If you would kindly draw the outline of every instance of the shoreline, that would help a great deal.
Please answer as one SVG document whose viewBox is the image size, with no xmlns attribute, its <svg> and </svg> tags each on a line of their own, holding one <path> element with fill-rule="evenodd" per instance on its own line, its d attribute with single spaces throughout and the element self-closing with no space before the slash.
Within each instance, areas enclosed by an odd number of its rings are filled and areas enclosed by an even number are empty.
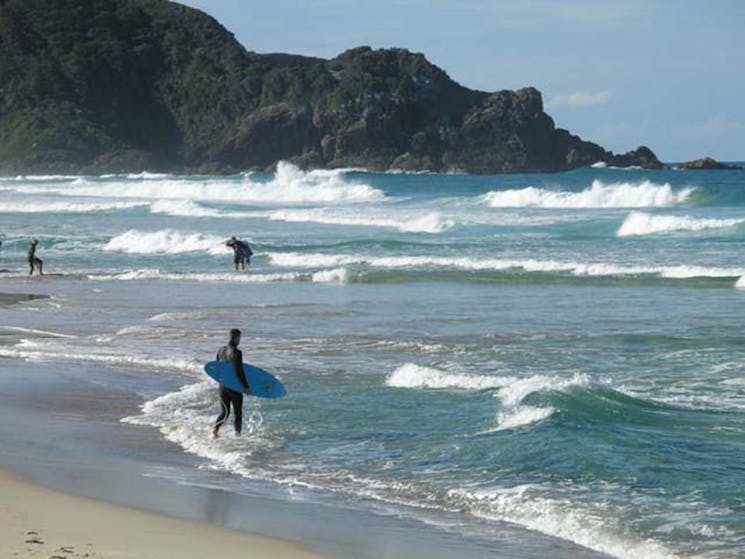
<svg viewBox="0 0 745 559">
<path fill-rule="evenodd" d="M 0 531 L 5 547 L 0 544 L 0 559 L 23 556 L 10 554 L 42 548 L 42 544 L 25 544 L 25 536 L 38 536 L 46 543 L 45 554 L 24 556 L 49 559 L 58 547 L 99 542 L 84 538 L 84 532 L 64 532 L 65 515 L 77 519 L 80 504 L 84 526 L 89 503 L 101 503 L 101 512 L 92 516 L 105 522 L 107 511 L 117 507 L 133 514 L 131 522 L 140 522 L 139 511 L 148 511 L 156 524 L 177 518 L 187 538 L 202 532 L 202 526 L 249 537 L 267 538 L 273 550 L 286 543 L 290 554 L 272 552 L 274 556 L 376 559 L 391 556 L 419 559 L 448 559 L 456 554 L 464 559 L 520 557 L 524 559 L 541 559 L 549 551 L 554 558 L 596 559 L 605 556 L 566 541 L 503 523 L 476 523 L 467 535 L 446 526 L 459 526 L 463 519 L 446 513 L 433 516 L 434 523 L 403 515 L 384 506 L 370 508 L 337 500 L 334 496 L 306 495 L 301 491 L 260 482 L 252 482 L 200 467 L 202 460 L 163 440 L 159 430 L 119 422 L 121 417 L 129 415 L 142 401 L 141 389 L 153 394 L 175 390 L 179 382 L 121 368 L 114 384 L 110 371 L 94 364 L 62 365 L 55 363 L 36 363 L 0 358 L 0 438 L 6 443 L 0 461 L 0 473 L 23 474 L 29 494 L 61 495 L 60 500 L 36 499 L 42 504 L 25 512 L 16 502 L 26 500 L 23 483 L 16 496 L 0 503 L 0 522 L 7 524 L 6 517 L 16 517 L 9 535 Z M 114 555 L 118 557 L 204 557 L 208 554 L 183 555 L 165 539 L 162 555 L 146 555 L 146 546 L 140 555 Z M 36 515 L 48 510 L 64 516 L 60 524 L 51 518 L 46 525 L 36 522 Z M 108 558 L 103 547 L 95 548 L 96 554 L 84 549 L 92 559 Z M 0 478 L 0 495 L 6 495 L 6 474 Z M 222 539 L 215 538 L 216 549 L 223 552 Z M 60 531 L 45 531 L 47 524 Z M 109 521 L 119 527 L 116 515 Z M 35 382 L 27 382 L 32 373 Z"/>
<path fill-rule="evenodd" d="M 189 521 L 51 490 L 31 483 L 11 472 L 0 470 L 0 492 L 3 496 L 3 502 L 0 506 L 0 558 L 23 557 L 32 558 L 45 557 L 133 558 L 160 558 L 165 555 L 189 559 L 200 559 L 214 554 L 216 550 L 229 555 L 254 558 L 285 557 L 292 559 L 323 559 L 323 556 L 305 550 L 297 543 L 198 522 Z"/>
</svg>

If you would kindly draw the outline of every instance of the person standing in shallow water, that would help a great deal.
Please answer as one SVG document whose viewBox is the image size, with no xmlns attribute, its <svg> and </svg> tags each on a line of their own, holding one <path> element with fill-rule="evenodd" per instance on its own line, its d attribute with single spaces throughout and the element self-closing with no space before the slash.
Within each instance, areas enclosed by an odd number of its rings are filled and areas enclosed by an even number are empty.
<svg viewBox="0 0 745 559">
<path fill-rule="evenodd" d="M 236 272 L 240 270 L 245 271 L 247 260 L 250 265 L 250 258 L 253 253 L 249 246 L 246 242 L 239 240 L 234 236 L 232 236 L 225 246 L 232 247 L 234 254 L 234 264 Z"/>
<path fill-rule="evenodd" d="M 243 393 L 232 390 L 221 384 L 219 390 L 219 395 L 222 408 L 213 428 L 212 433 L 213 438 L 219 437 L 219 430 L 228 418 L 232 404 L 234 416 L 234 428 L 237 435 L 241 433 L 242 423 Z M 224 346 L 218 351 L 216 359 L 222 362 L 232 362 L 234 363 L 237 376 L 247 394 L 251 393 L 248 385 L 243 367 L 242 352 L 238 348 L 241 337 L 241 331 L 237 329 L 231 329 L 228 345 Z"/>
<path fill-rule="evenodd" d="M 29 246 L 28 253 L 28 261 L 30 268 L 29 275 L 33 275 L 35 266 L 38 270 L 39 275 L 43 275 L 43 261 L 37 257 L 35 253 L 38 243 L 38 239 L 32 239 Z"/>
</svg>

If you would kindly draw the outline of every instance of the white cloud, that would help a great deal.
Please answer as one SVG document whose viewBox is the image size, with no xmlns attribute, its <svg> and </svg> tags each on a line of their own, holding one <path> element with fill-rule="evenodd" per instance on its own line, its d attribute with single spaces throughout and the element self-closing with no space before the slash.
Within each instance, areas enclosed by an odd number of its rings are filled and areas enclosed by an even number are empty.
<svg viewBox="0 0 745 559">
<path fill-rule="evenodd" d="M 567 94 L 561 94 L 551 97 L 547 104 L 548 108 L 568 107 L 573 108 L 582 108 L 605 104 L 611 99 L 611 92 L 606 90 L 597 92 L 578 91 Z"/>
</svg>

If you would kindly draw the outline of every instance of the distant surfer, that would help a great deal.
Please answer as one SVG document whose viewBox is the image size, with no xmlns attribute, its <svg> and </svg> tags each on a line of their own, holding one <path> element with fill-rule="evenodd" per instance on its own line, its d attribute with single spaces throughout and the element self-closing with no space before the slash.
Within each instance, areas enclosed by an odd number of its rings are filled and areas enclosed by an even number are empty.
<svg viewBox="0 0 745 559">
<path fill-rule="evenodd" d="M 221 384 L 220 383 L 219 394 L 222 408 L 218 417 L 212 430 L 212 434 L 214 438 L 218 437 L 220 428 L 226 421 L 230 413 L 230 409 L 232 404 L 234 415 L 234 426 L 236 434 L 240 434 L 242 427 L 242 419 L 243 393 L 232 390 Z M 229 336 L 229 343 L 218 351 L 216 359 L 222 362 L 233 362 L 235 366 L 238 379 L 243 386 L 246 393 L 251 394 L 250 389 L 248 385 L 243 367 L 242 353 L 238 348 L 241 337 L 241 331 L 237 329 L 231 329 Z"/>
<path fill-rule="evenodd" d="M 238 239 L 234 236 L 232 236 L 225 246 L 232 247 L 234 254 L 234 263 L 236 271 L 242 270 L 245 271 L 246 263 L 250 264 L 250 258 L 253 253 L 251 249 L 247 243 Z"/>
<path fill-rule="evenodd" d="M 28 261 L 30 268 L 29 275 L 33 275 L 34 269 L 38 269 L 39 275 L 43 275 L 43 261 L 36 256 L 36 250 L 38 243 L 38 239 L 32 239 L 29 246 L 28 253 Z"/>
</svg>

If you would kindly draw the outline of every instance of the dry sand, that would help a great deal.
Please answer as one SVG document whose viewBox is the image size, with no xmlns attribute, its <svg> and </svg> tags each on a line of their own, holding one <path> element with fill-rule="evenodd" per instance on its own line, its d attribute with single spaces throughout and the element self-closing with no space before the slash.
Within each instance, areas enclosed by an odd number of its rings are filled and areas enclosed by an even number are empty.
<svg viewBox="0 0 745 559">
<path fill-rule="evenodd" d="M 79 558 L 100 559 L 157 558 L 202 559 L 210 557 L 317 559 L 322 557 L 306 551 L 294 543 L 198 523 L 191 522 L 57 492 L 28 483 L 16 475 L 0 470 L 0 559 L 68 559 Z"/>
</svg>

